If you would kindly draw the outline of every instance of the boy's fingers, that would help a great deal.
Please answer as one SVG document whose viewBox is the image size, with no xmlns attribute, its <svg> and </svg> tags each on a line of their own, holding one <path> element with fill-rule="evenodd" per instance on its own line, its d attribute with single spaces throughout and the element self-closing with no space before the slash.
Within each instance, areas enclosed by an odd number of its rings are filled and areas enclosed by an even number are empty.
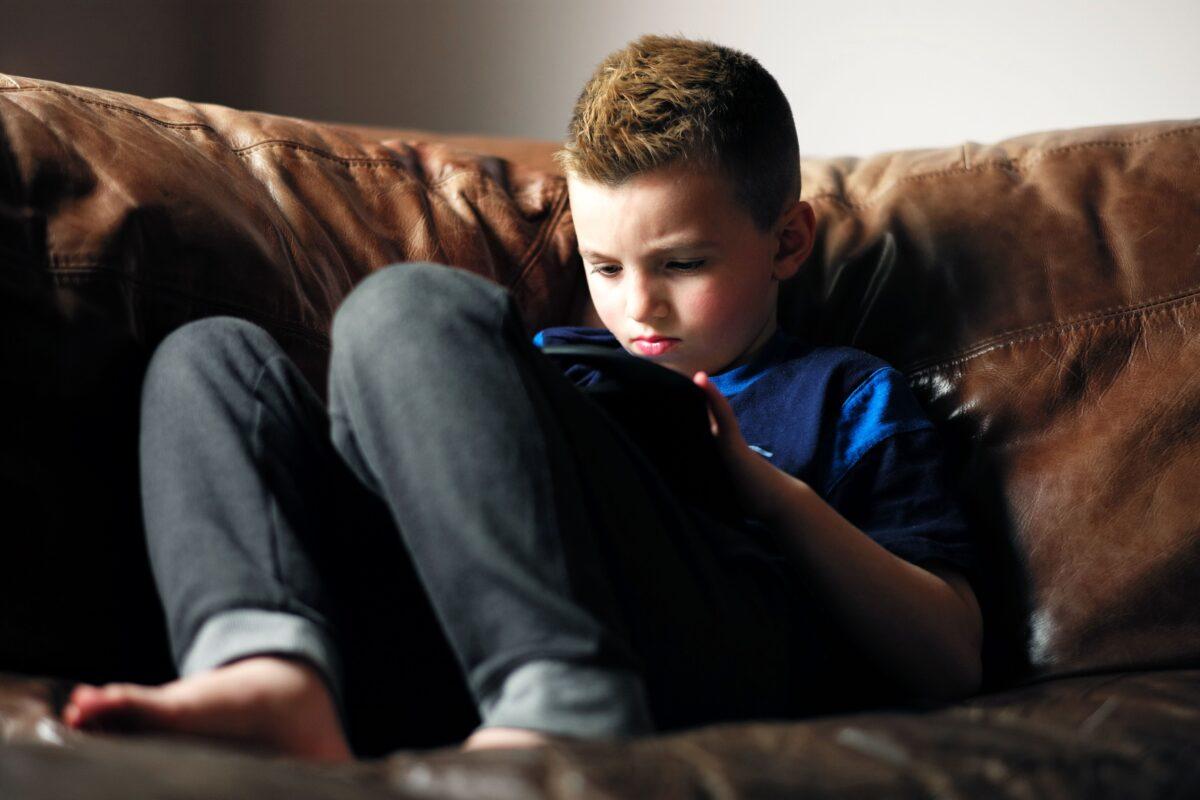
<svg viewBox="0 0 1200 800">
<path fill-rule="evenodd" d="M 724 409 L 720 403 L 724 399 L 712 384 L 705 372 L 701 371 L 694 374 L 693 380 L 705 393 L 709 401 L 707 410 L 710 423 L 710 430 L 714 436 L 719 436 L 724 426 Z"/>
<path fill-rule="evenodd" d="M 709 378 L 706 373 L 701 372 L 696 374 L 700 377 L 698 383 L 702 380 L 701 386 L 710 399 L 712 405 L 717 413 L 724 417 L 726 409 L 725 398 L 716 388 Z"/>
</svg>

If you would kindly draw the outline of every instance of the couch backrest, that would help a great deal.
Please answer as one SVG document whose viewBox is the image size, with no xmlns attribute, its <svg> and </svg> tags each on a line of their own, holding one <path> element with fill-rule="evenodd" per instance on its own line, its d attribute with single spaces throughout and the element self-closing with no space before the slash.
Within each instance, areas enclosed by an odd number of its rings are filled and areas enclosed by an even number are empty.
<svg viewBox="0 0 1200 800">
<path fill-rule="evenodd" d="M 1189 663 L 1200 661 L 1200 505 L 1192 490 L 1200 465 L 1200 170 L 1200 121 L 1180 121 L 1051 132 L 982 145 L 803 161 L 803 196 L 817 208 L 818 250 L 780 297 L 783 325 L 822 342 L 849 344 L 882 356 L 901 368 L 953 448 L 972 520 L 985 540 L 994 583 L 988 591 L 994 661 L 1010 653 L 1005 675 Z M 272 331 L 323 394 L 330 318 L 341 298 L 369 271 L 399 260 L 434 259 L 485 274 L 513 290 L 529 327 L 594 320 L 578 264 L 563 183 L 549 159 L 554 143 L 326 124 L 168 98 L 155 99 L 0 75 L 0 308 L 40 309 L 36 337 L 32 311 L 0 323 L 9 355 L 47 382 L 46 395 L 96 389 L 75 379 L 84 329 L 130 340 L 143 355 L 169 331 L 190 319 L 217 313 L 246 316 Z"/>
<path fill-rule="evenodd" d="M 0 252 L 32 273 L 9 277 L 34 294 L 51 277 L 149 345 L 189 319 L 220 313 L 249 317 L 278 335 L 322 396 L 329 324 L 334 310 L 353 285 L 372 270 L 399 261 L 427 259 L 469 268 L 512 289 L 531 328 L 557 322 L 587 295 L 564 268 L 575 248 L 562 177 L 501 158 L 469 152 L 443 142 L 398 135 L 373 139 L 354 129 L 170 98 L 151 100 L 120 93 L 0 75 L 1 173 Z"/>
<path fill-rule="evenodd" d="M 1200 654 L 1200 499 L 1195 490 L 1200 469 L 1200 146 L 1200 120 L 1114 126 L 1034 134 L 991 145 L 891 153 L 864 159 L 837 159 L 803 164 L 804 194 L 814 203 L 821 226 L 820 248 L 808 271 L 789 287 L 783 310 L 786 321 L 823 339 L 851 344 L 886 358 L 905 371 L 926 407 L 956 443 L 976 525 L 986 533 L 1006 594 L 1000 597 L 1035 673 L 1197 661 Z"/>
</svg>

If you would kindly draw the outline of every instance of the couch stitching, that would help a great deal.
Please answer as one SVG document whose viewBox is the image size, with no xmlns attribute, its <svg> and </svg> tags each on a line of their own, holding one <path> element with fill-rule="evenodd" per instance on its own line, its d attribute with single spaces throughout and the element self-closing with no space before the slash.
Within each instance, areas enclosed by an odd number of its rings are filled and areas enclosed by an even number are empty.
<svg viewBox="0 0 1200 800">
<path fill-rule="evenodd" d="M 267 147 L 280 147 L 308 152 L 326 159 L 338 162 L 348 167 L 387 168 L 396 168 L 406 177 L 419 184 L 419 179 L 415 178 L 407 168 L 406 164 L 396 159 L 341 156 L 307 145 L 289 140 L 269 140 L 242 148 L 230 148 L 232 152 L 240 158 L 249 154 L 254 150 Z M 468 168 L 455 169 L 438 179 L 424 183 L 423 186 L 428 189 L 436 189 L 449 182 L 461 177 L 476 174 L 483 176 L 487 181 L 492 179 L 481 171 L 475 172 Z M 416 143 L 424 140 L 408 140 Z"/>
<path fill-rule="evenodd" d="M 86 98 L 54 87 L 35 86 L 29 87 L 16 84 L 12 87 L 0 87 L 0 93 L 20 91 L 37 91 L 57 93 L 86 104 L 94 105 L 136 116 L 154 124 L 171 129 L 184 130 L 208 130 L 219 140 L 224 141 L 218 131 L 207 123 L 176 123 L 165 121 L 138 110 L 98 100 Z M 306 151 L 327 159 L 339 162 L 347 166 L 366 166 L 370 167 L 383 166 L 400 168 L 407 173 L 405 164 L 394 159 L 345 156 L 341 156 L 319 148 L 290 140 L 265 140 L 239 148 L 229 147 L 229 150 L 240 157 L 260 147 L 274 147 L 283 146 Z M 468 170 L 456 170 L 455 172 L 427 185 L 434 187 L 445 181 L 453 178 Z"/>
<path fill-rule="evenodd" d="M 19 89 L 23 86 L 11 76 L 4 73 L 0 73 L 0 77 L 2 77 L 11 84 L 11 87 L 4 87 L 5 90 L 10 89 Z"/>
<path fill-rule="evenodd" d="M 407 165 L 395 159 L 380 157 L 341 156 L 313 146 L 289 140 L 266 140 L 239 148 L 230 147 L 230 151 L 240 158 L 245 157 L 260 149 L 275 148 L 285 148 L 307 152 L 349 167 L 396 167 L 408 174 Z M 461 169 L 428 184 L 432 188 L 466 171 Z"/>
<path fill-rule="evenodd" d="M 560 190 L 552 208 L 550 217 L 527 247 L 526 251 L 518 258 L 520 273 L 511 286 L 516 286 L 522 283 L 537 257 L 552 237 L 551 233 L 558 223 L 566 207 L 566 193 Z M 334 156 L 312 147 L 285 140 L 275 140 L 259 143 L 233 151 L 240 157 L 248 151 L 262 147 L 289 147 L 313 153 L 340 161 L 348 166 L 404 166 L 399 162 L 386 159 L 358 159 Z M 464 175 L 472 174 L 469 169 L 459 169 L 425 185 L 432 190 Z M 492 179 L 484 173 L 479 173 L 488 181 Z"/>
<path fill-rule="evenodd" d="M 1200 284 L 1194 284 L 1183 289 L 1165 293 L 1145 299 L 1137 303 L 1124 305 L 1115 305 L 1082 313 L 1053 322 L 1039 323 L 998 333 L 972 345 L 968 350 L 985 346 L 1011 336 L 1015 336 L 1043 329 L 1069 325 L 1078 322 L 1101 318 L 1108 315 L 1143 309 L 1161 302 L 1166 302 L 1188 296 L 1200 290 Z"/>
<path fill-rule="evenodd" d="M 161 120 L 141 111 L 99 100 L 86 98 L 55 87 L 37 86 L 19 86 L 17 87 L 0 87 L 0 93 L 4 93 L 20 91 L 32 92 L 36 91 L 57 93 L 90 105 L 95 105 L 137 116 L 164 127 L 183 129 L 205 129 L 217 134 L 216 130 L 206 123 L 174 123 Z"/>
<path fill-rule="evenodd" d="M 1200 304 L 1200 293 L 1186 294 L 1158 303 L 1145 303 L 1105 315 L 1098 315 L 1064 325 L 1054 324 L 1041 332 L 1033 335 L 973 346 L 964 351 L 962 355 L 907 372 L 910 379 L 915 379 L 926 374 L 968 362 L 993 351 L 1036 341 L 1072 330 L 1099 328 L 1141 317 L 1149 317 L 1172 310 Z"/>
<path fill-rule="evenodd" d="M 1096 147 L 1130 147 L 1200 130 L 1200 125 L 1192 125 L 1134 139 L 1126 140 L 1101 140 L 1065 145 L 1045 150 L 1035 150 L 1015 162 L 1010 159 L 995 159 L 968 167 L 955 167 L 903 176 L 865 201 L 850 201 L 839 195 L 831 193 L 815 195 L 805 199 L 809 201 L 829 199 L 852 208 L 863 208 L 875 203 L 884 195 L 902 183 L 976 171 L 988 168 L 1000 168 L 1017 172 L 1052 155 L 1075 150 Z M 219 133 L 210 125 L 203 123 L 170 123 L 135 109 L 84 97 L 57 87 L 41 86 L 23 86 L 18 84 L 13 87 L 0 87 L 0 93 L 23 91 L 41 91 L 58 93 L 84 103 L 96 105 L 131 114 L 168 128 L 208 130 L 219 137 Z M 231 149 L 238 154 L 263 145 L 284 145 L 297 147 L 343 163 L 403 165 L 391 159 L 366 159 L 338 156 L 311 146 L 287 140 L 268 140 L 238 149 Z"/>
<path fill-rule="evenodd" d="M 182 291 L 171 286 L 135 277 L 95 259 L 87 261 L 84 255 L 71 256 L 51 256 L 52 261 L 68 260 L 77 265 L 60 268 L 51 268 L 48 272 L 58 282 L 77 283 L 99 272 L 107 278 L 115 278 L 128 284 L 137 291 L 150 291 L 168 294 L 217 306 L 243 313 L 249 318 L 264 320 L 308 339 L 314 344 L 328 348 L 328 336 L 324 332 L 277 315 L 263 313 L 260 308 L 189 291 Z M 79 268 L 86 263 L 87 269 Z"/>
<path fill-rule="evenodd" d="M 1178 292 L 1165 294 L 1133 306 L 1104 309 L 1066 322 L 1044 323 L 1014 330 L 990 337 L 963 350 L 960 355 L 917 368 L 909 367 L 903 370 L 911 380 L 926 374 L 975 359 L 996 350 L 1027 343 L 1075 329 L 1103 326 L 1122 319 L 1132 319 L 1139 315 L 1147 316 L 1173 308 L 1200 303 L 1200 284 Z M 158 290 L 171 290 L 167 287 L 129 276 L 106 265 L 95 255 L 83 253 L 79 254 L 48 254 L 49 261 L 54 264 L 64 264 L 66 268 L 50 268 L 51 275 L 68 275 L 80 267 L 86 266 L 110 273 L 124 280 Z M 543 229 L 547 234 L 541 237 L 542 244 L 549 241 L 550 233 L 556 226 L 566 206 L 561 193 L 552 219 Z M 252 310 L 248 307 L 203 295 L 180 293 L 204 302 L 216 303 L 243 310 Z M 278 317 L 268 317 L 282 324 L 325 338 L 321 332 Z M 510 286 L 514 288 L 523 284 L 534 264 L 532 260 L 522 268 L 518 277 Z M 1014 337 L 1005 341 L 1003 337 Z M 1021 336 L 1024 332 L 1032 335 Z"/>
<path fill-rule="evenodd" d="M 1200 130 L 1200 125 L 1190 125 L 1136 139 L 1126 140 L 1101 140 L 1065 145 L 1044 150 L 1034 150 L 1016 160 L 1001 158 L 977 163 L 969 167 L 958 166 L 901 176 L 889 185 L 860 201 L 849 200 L 843 195 L 831 192 L 802 198 L 810 202 L 828 200 L 849 208 L 860 209 L 872 206 L 896 188 L 906 183 L 982 171 L 986 169 L 1000 169 L 1019 173 L 1051 156 L 1076 150 L 1098 147 L 1131 147 L 1170 137 L 1183 135 Z"/>
</svg>

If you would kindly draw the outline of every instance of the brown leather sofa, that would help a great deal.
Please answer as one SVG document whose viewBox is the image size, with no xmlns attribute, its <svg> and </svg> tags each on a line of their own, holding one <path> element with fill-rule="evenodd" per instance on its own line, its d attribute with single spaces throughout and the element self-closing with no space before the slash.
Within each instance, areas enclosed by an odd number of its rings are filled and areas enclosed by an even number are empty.
<svg viewBox="0 0 1200 800">
<path fill-rule="evenodd" d="M 1037 133 L 998 143 L 803 161 L 803 194 L 817 210 L 820 241 L 807 268 L 783 290 L 780 320 L 792 332 L 871 351 L 898 366 L 950 443 L 971 517 L 987 552 L 985 682 L 982 693 L 960 703 L 858 709 L 800 720 L 757 720 L 620 742 L 559 745 L 536 751 L 458 752 L 454 747 L 406 750 L 349 767 L 322 768 L 163 737 L 81 735 L 57 724 L 56 712 L 73 680 L 158 682 L 172 677 L 159 608 L 149 579 L 137 495 L 136 414 L 140 375 L 153 345 L 184 321 L 215 314 L 241 315 L 269 329 L 323 393 L 330 319 L 341 298 L 371 270 L 402 260 L 433 259 L 484 274 L 512 290 L 530 327 L 595 322 L 577 258 L 563 180 L 549 159 L 555 143 L 361 128 L 0 75 L 0 488 L 3 504 L 0 616 L 0 797 L 610 797 L 615 796 L 1200 797 L 1200 161 L 1200 119 Z"/>
</svg>

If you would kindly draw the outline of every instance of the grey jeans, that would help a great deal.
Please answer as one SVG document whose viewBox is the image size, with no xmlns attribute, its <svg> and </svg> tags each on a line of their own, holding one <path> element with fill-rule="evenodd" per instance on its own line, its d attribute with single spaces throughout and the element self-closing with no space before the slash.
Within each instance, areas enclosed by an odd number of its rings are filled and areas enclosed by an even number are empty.
<svg viewBox="0 0 1200 800">
<path fill-rule="evenodd" d="M 334 314 L 327 409 L 269 334 L 250 322 L 230 317 L 207 317 L 174 330 L 153 353 L 143 386 L 140 449 L 143 505 L 150 555 L 179 672 L 187 676 L 252 654 L 275 653 L 309 660 L 327 678 L 358 754 L 460 742 L 475 726 L 512 726 L 585 737 L 631 736 L 725 720 L 795 716 L 809 707 L 823 653 L 797 586 L 781 559 L 749 532 L 728 530 L 678 501 L 618 426 L 529 341 L 514 301 L 503 287 L 463 270 L 426 262 L 381 268 L 358 284 Z"/>
</svg>

